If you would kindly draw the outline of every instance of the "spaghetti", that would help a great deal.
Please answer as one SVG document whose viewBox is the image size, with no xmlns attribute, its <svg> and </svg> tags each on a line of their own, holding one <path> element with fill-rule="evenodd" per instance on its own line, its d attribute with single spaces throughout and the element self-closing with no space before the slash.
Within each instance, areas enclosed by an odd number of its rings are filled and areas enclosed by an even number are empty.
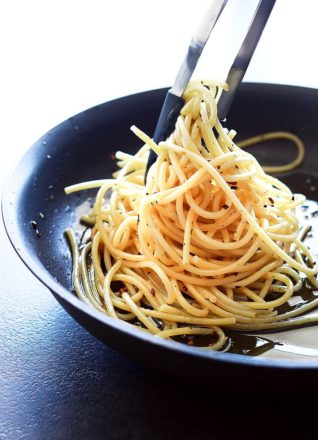
<svg viewBox="0 0 318 440">
<path fill-rule="evenodd" d="M 313 257 L 302 240 L 307 231 L 301 231 L 295 215 L 295 208 L 304 202 L 304 196 L 292 193 L 285 184 L 265 172 L 253 156 L 236 145 L 233 140 L 235 133 L 224 128 L 217 117 L 217 102 L 226 84 L 204 81 L 194 81 L 189 84 L 183 96 L 185 103 L 176 124 L 175 130 L 167 140 L 158 144 L 135 126 L 131 130 L 145 143 L 135 155 L 117 152 L 118 169 L 113 178 L 82 183 L 66 188 L 66 193 L 92 188 L 99 188 L 93 208 L 84 219 L 93 227 L 90 240 L 80 249 L 72 231 L 67 231 L 73 254 L 73 282 L 75 291 L 82 300 L 115 319 L 120 319 L 162 338 L 172 338 L 182 335 L 211 335 L 210 349 L 222 349 L 226 340 L 224 328 L 244 330 L 275 329 L 303 324 L 315 318 L 303 314 L 318 305 L 318 299 L 290 312 L 279 314 L 277 308 L 287 302 L 300 288 L 305 277 L 313 286 L 318 287 Z M 274 171 L 282 171 L 298 165 L 303 157 L 303 143 L 293 135 L 279 132 L 266 137 L 287 137 L 296 143 L 299 153 L 295 162 Z M 149 171 L 146 186 L 144 180 L 147 158 L 151 147 L 159 157 Z M 263 136 L 243 142 L 242 147 L 263 140 Z"/>
</svg>

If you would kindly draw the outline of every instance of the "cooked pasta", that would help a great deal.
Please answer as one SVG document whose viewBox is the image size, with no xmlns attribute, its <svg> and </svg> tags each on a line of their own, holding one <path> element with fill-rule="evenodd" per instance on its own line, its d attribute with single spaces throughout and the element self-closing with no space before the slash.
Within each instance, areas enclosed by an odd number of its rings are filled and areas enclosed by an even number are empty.
<svg viewBox="0 0 318 440">
<path fill-rule="evenodd" d="M 253 156 L 234 143 L 235 132 L 223 127 L 217 116 L 217 103 L 226 84 L 209 81 L 192 81 L 183 95 L 185 104 L 176 123 L 175 130 L 167 140 L 157 145 L 150 137 L 135 126 L 131 128 L 144 144 L 135 155 L 117 151 L 118 170 L 112 178 L 81 183 L 66 188 L 66 193 L 99 187 L 93 208 L 84 219 L 92 226 L 91 239 L 79 248 L 72 230 L 67 231 L 73 254 L 73 282 L 75 291 L 81 299 L 114 319 L 120 319 L 162 338 L 172 338 L 182 335 L 211 335 L 209 348 L 221 350 L 226 340 L 225 329 L 251 330 L 274 329 L 303 324 L 315 318 L 302 314 L 318 305 L 316 300 L 295 310 L 280 314 L 277 309 L 288 301 L 301 287 L 305 278 L 317 288 L 317 271 L 313 257 L 303 241 L 306 231 L 301 229 L 295 214 L 295 208 L 303 204 L 305 197 L 291 192 L 289 188 L 278 179 L 267 174 Z M 286 137 L 296 143 L 300 155 L 290 166 L 297 166 L 303 158 L 303 144 L 294 135 L 276 132 L 276 137 Z M 157 160 L 150 169 L 145 185 L 144 181 L 147 158 L 151 148 L 157 153 Z M 240 144 L 244 147 L 263 139 L 263 137 Z M 270 171 L 287 171 L 288 166 L 276 169 Z"/>
</svg>

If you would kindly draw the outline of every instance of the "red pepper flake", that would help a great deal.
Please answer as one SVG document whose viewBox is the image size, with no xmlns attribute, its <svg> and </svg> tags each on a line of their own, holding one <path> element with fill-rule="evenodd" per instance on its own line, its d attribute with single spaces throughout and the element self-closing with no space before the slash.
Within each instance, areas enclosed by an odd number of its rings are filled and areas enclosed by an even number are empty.
<svg viewBox="0 0 318 440">
<path fill-rule="evenodd" d="M 231 188 L 232 190 L 236 190 L 239 188 L 235 185 L 232 185 Z"/>
<path fill-rule="evenodd" d="M 155 295 L 155 289 L 153 288 L 151 288 L 150 292 L 154 297 Z"/>
<path fill-rule="evenodd" d="M 189 340 L 188 343 L 188 345 L 193 345 L 194 341 L 193 343 L 193 340 Z"/>
<path fill-rule="evenodd" d="M 32 219 L 31 224 L 32 229 L 37 229 L 38 226 L 36 221 L 34 219 L 33 221 Z"/>
<path fill-rule="evenodd" d="M 113 152 L 110 156 L 111 160 L 115 160 L 116 158 L 115 154 Z"/>
<path fill-rule="evenodd" d="M 227 209 L 230 207 L 226 204 L 223 204 L 222 208 Z"/>
<path fill-rule="evenodd" d="M 237 182 L 235 181 L 231 182 L 228 182 L 229 185 L 237 185 Z"/>
<path fill-rule="evenodd" d="M 274 203 L 274 201 L 272 197 L 270 197 L 268 198 L 271 204 L 273 205 Z"/>
</svg>

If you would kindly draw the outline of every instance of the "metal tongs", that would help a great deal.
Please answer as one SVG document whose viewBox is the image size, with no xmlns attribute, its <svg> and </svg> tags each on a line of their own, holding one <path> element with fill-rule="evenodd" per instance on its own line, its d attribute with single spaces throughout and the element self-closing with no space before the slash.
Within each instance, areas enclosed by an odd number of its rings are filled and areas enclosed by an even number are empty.
<svg viewBox="0 0 318 440">
<path fill-rule="evenodd" d="M 163 141 L 173 132 L 177 118 L 184 104 L 182 96 L 188 84 L 206 43 L 228 0 L 214 0 L 204 19 L 199 28 L 192 38 L 185 58 L 182 64 L 172 87 L 167 93 L 157 124 L 153 138 L 156 143 Z M 221 120 L 225 118 L 235 97 L 238 88 L 243 78 L 272 10 L 276 0 L 260 0 L 246 35 L 240 48 L 228 73 L 226 81 L 229 86 L 229 91 L 222 94 L 218 106 L 218 116 Z M 150 149 L 145 177 L 146 180 L 149 168 L 156 160 L 156 153 Z"/>
</svg>

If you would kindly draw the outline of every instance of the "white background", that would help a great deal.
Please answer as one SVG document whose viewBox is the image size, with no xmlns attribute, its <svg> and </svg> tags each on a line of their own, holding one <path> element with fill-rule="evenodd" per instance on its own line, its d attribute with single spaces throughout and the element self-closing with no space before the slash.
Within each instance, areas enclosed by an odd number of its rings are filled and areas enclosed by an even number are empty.
<svg viewBox="0 0 318 440">
<path fill-rule="evenodd" d="M 13 162 L 38 138 L 52 127 L 68 117 L 87 108 L 110 99 L 143 90 L 166 86 L 172 83 L 192 35 L 211 0 L 85 0 L 8 0 L 0 2 L 0 146 L 1 150 L 0 173 L 0 184 Z M 314 0 L 278 0 L 247 73 L 245 80 L 304 85 L 318 88 L 317 50 L 318 36 L 318 2 Z M 228 68 L 255 8 L 258 0 L 230 0 L 227 7 L 207 45 L 194 76 L 224 79 Z"/>
</svg>

